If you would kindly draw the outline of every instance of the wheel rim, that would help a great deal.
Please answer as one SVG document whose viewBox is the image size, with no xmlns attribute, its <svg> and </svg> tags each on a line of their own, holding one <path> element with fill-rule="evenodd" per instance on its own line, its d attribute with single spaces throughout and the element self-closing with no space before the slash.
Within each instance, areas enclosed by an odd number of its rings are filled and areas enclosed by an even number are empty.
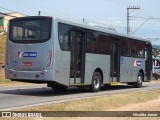
<svg viewBox="0 0 160 120">
<path fill-rule="evenodd" d="M 140 76 L 138 76 L 138 84 L 141 85 L 142 83 L 142 77 Z"/>
<path fill-rule="evenodd" d="M 94 79 L 94 83 L 92 84 L 94 84 L 94 88 L 97 89 L 99 88 L 100 84 L 99 80 L 100 82 L 100 79 L 97 75 Z"/>
</svg>

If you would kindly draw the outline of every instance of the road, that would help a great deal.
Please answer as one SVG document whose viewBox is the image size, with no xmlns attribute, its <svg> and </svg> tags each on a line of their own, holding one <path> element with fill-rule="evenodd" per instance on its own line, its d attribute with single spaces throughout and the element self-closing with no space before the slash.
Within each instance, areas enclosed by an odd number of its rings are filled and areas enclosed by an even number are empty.
<svg viewBox="0 0 160 120">
<path fill-rule="evenodd" d="M 133 91 L 141 90 L 156 89 L 160 89 L 160 82 L 145 82 L 147 83 L 143 83 L 143 87 L 139 88 L 134 88 L 131 86 L 123 85 L 113 86 L 109 88 L 102 87 L 101 91 L 96 93 L 92 93 L 87 91 L 88 90 L 84 90 L 72 87 L 65 91 L 59 92 L 55 91 L 50 88 L 47 88 L 46 85 L 42 84 L 43 85 L 30 85 L 24 86 L 6 87 L 1 87 L 0 90 L 0 111 L 7 110 L 9 110 L 21 107 L 36 105 L 39 105 L 49 103 L 54 103 L 66 101 L 81 99 L 88 98 L 95 96 L 106 95 L 112 94 L 116 94 Z"/>
</svg>

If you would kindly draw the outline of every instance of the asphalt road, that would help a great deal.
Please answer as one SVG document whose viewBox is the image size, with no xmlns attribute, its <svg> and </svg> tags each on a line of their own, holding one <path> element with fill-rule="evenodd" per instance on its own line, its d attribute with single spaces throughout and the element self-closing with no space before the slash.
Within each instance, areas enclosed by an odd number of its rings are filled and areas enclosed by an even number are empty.
<svg viewBox="0 0 160 120">
<path fill-rule="evenodd" d="M 46 85 L 29 85 L 25 86 L 7 87 L 0 87 L 0 111 L 9 110 L 21 107 L 28 106 L 44 104 L 49 103 L 54 103 L 73 100 L 79 99 L 88 98 L 95 96 L 105 95 L 112 94 L 116 94 L 133 91 L 141 90 L 156 89 L 160 89 L 160 82 L 145 82 L 147 83 L 143 83 L 143 87 L 139 88 L 135 88 L 131 86 L 123 85 L 113 86 L 109 88 L 103 87 L 102 88 L 100 92 L 94 93 L 89 92 L 86 90 L 84 90 L 72 87 L 65 91 L 59 92 L 55 91 L 50 88 L 47 88 Z"/>
</svg>

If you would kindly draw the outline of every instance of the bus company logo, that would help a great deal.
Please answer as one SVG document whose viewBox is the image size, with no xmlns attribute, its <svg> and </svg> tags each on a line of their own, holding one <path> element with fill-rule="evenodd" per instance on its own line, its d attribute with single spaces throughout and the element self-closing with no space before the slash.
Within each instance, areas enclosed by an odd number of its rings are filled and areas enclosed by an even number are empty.
<svg viewBox="0 0 160 120">
<path fill-rule="evenodd" d="M 37 52 L 18 52 L 18 57 L 21 58 L 30 58 L 28 57 L 32 58 L 37 57 Z"/>
<path fill-rule="evenodd" d="M 142 65 L 142 61 L 138 60 L 134 60 L 133 62 L 133 66 L 136 66 L 141 67 Z"/>
</svg>

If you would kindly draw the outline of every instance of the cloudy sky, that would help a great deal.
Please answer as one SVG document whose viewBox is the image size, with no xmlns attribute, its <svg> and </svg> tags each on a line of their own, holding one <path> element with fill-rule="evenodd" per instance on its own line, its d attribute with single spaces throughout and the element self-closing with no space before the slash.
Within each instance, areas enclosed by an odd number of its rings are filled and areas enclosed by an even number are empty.
<svg viewBox="0 0 160 120">
<path fill-rule="evenodd" d="M 153 43 L 160 44 L 160 42 L 156 38 L 160 38 L 160 11 L 159 7 L 160 3 L 160 0 L 0 0 L 0 12 L 4 12 L 17 11 L 26 15 L 38 15 L 38 11 L 41 11 L 41 15 L 50 16 L 62 17 L 66 19 L 70 19 L 81 23 L 84 17 L 86 23 L 91 23 L 95 22 L 99 24 L 108 26 L 113 28 L 122 33 L 126 34 L 127 14 L 127 7 L 132 6 L 140 6 L 140 10 L 130 10 L 130 20 L 130 26 L 131 30 L 130 34 L 140 37 L 145 38 L 155 38 L 155 41 L 153 41 Z"/>
</svg>

